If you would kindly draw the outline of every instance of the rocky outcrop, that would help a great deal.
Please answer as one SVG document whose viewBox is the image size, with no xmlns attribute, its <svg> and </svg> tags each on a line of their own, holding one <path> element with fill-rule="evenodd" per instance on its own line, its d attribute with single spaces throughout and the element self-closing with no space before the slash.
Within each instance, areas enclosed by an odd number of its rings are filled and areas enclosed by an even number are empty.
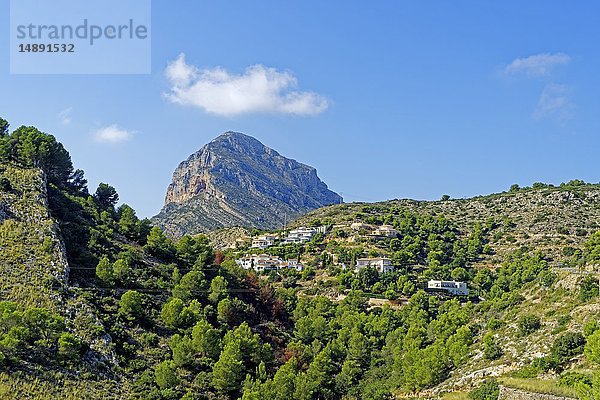
<svg viewBox="0 0 600 400">
<path fill-rule="evenodd" d="M 0 166 L 2 177 L 9 183 L 8 188 L 0 189 L 0 289 L 4 299 L 21 302 L 25 304 L 57 310 L 62 307 L 62 298 L 58 293 L 67 287 L 69 275 L 69 268 L 62 239 L 56 222 L 50 214 L 46 181 L 44 173 L 38 169 L 26 169 L 13 166 Z"/>
<path fill-rule="evenodd" d="M 236 132 L 226 132 L 209 143 L 178 166 L 173 175 L 173 179 L 167 190 L 164 207 L 153 221 L 172 236 L 180 236 L 187 233 L 195 234 L 225 227 L 240 226 L 265 229 L 280 228 L 283 224 L 309 211 L 323 206 L 342 202 L 342 198 L 330 190 L 318 177 L 315 168 L 284 157 L 252 137 Z"/>
</svg>

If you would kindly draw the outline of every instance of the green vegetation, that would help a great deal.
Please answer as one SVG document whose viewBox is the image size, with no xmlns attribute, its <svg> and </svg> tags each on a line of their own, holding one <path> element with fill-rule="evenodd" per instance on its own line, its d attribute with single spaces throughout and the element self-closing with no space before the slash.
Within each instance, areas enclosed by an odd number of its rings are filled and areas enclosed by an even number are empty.
<svg viewBox="0 0 600 400">
<path fill-rule="evenodd" d="M 529 379 L 510 377 L 504 377 L 500 379 L 500 383 L 506 386 L 531 392 L 549 394 L 557 396 L 574 398 L 578 398 L 578 392 L 571 388 L 559 385 L 558 381 L 545 379 Z"/>
<path fill-rule="evenodd" d="M 472 400 L 497 400 L 499 393 L 499 386 L 497 380 L 486 380 L 477 388 L 470 393 L 469 398 Z"/>
<path fill-rule="evenodd" d="M 9 301 L 0 302 L 0 398 L 101 398 L 108 392 L 115 398 L 150 399 L 390 399 L 394 394 L 411 395 L 437 386 L 453 384 L 472 371 L 530 360 L 521 369 L 499 379 L 502 384 L 543 392 L 592 398 L 599 388 L 597 375 L 574 371 L 577 366 L 596 370 L 600 360 L 600 326 L 592 316 L 598 301 L 598 280 L 591 267 L 597 260 L 598 235 L 579 236 L 573 226 L 556 233 L 572 240 L 567 250 L 561 241 L 559 255 L 550 249 L 524 245 L 517 220 L 490 212 L 488 218 L 457 217 L 454 209 L 435 209 L 395 202 L 337 206 L 331 215 L 313 214 L 308 225 L 329 227 L 306 244 L 275 245 L 266 251 L 287 260 L 299 260 L 308 267 L 301 273 L 293 269 L 260 273 L 239 268 L 235 262 L 248 248 L 215 251 L 205 235 L 171 238 L 145 220 L 140 220 L 129 205 L 117 206 L 118 192 L 104 182 L 90 195 L 82 171 L 73 169 L 68 153 L 54 138 L 29 127 L 9 133 L 7 125 L 0 119 L 0 203 L 1 289 Z M 469 283 L 469 296 L 455 297 L 423 291 L 428 279 L 453 279 Z M 590 187 L 577 181 L 557 188 L 537 183 L 533 188 L 514 187 L 502 196 L 514 197 L 529 193 L 582 193 Z M 360 257 L 388 256 L 397 268 L 384 274 L 369 266 L 356 272 L 351 268 Z M 399 232 L 398 237 L 381 237 L 348 226 L 356 221 L 375 226 L 389 224 Z M 498 394 L 497 381 L 484 381 L 468 396 L 474 400 L 495 400 Z M 581 276 L 557 267 L 558 263 L 581 267 Z M 444 197 L 440 207 L 453 207 L 458 201 Z M 466 398 L 463 392 L 445 398 Z M 552 373 L 556 380 L 538 378 Z"/>
</svg>

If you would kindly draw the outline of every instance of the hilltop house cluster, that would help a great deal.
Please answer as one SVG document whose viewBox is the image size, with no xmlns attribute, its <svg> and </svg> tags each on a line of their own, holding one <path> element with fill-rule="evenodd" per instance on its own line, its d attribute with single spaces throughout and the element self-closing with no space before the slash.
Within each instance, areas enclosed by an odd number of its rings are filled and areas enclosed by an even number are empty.
<svg viewBox="0 0 600 400">
<path fill-rule="evenodd" d="M 264 250 L 276 244 L 299 244 L 309 242 L 318 233 L 326 233 L 326 226 L 318 227 L 300 227 L 289 231 L 285 237 L 278 236 L 274 234 L 264 234 L 251 238 L 240 240 L 239 244 L 251 243 L 250 249 Z M 278 257 L 266 254 L 254 254 L 245 256 L 235 261 L 239 266 L 245 269 L 252 269 L 257 272 L 274 271 L 285 269 L 294 269 L 298 271 L 304 270 L 304 265 L 298 260 L 283 260 Z M 426 290 L 431 293 L 442 293 L 454 296 L 467 296 L 469 292 L 466 282 L 433 280 L 427 282 Z M 391 259 L 387 257 L 369 257 L 365 258 L 358 258 L 352 268 L 356 272 L 368 267 L 374 269 L 379 273 L 388 273 L 394 271 L 395 267 Z M 400 236 L 399 232 L 391 225 L 376 226 L 359 222 L 355 222 L 350 225 L 351 230 L 361 231 L 368 236 L 379 238 L 396 238 Z M 342 268 L 348 268 L 342 264 Z"/>
<path fill-rule="evenodd" d="M 278 257 L 265 254 L 259 255 L 249 255 L 236 260 L 237 265 L 245 269 L 252 269 L 257 272 L 261 272 L 271 270 L 277 271 L 283 269 L 294 269 L 300 272 L 304 269 L 304 265 L 297 260 L 289 260 L 285 261 Z"/>
<path fill-rule="evenodd" d="M 252 254 L 241 258 L 235 261 L 239 266 L 245 269 L 252 269 L 258 272 L 270 270 L 277 270 L 290 268 L 299 271 L 304 270 L 304 266 L 299 260 L 282 260 L 281 258 L 265 254 L 258 255 Z M 281 240 L 281 244 L 305 243 L 311 240 L 316 233 L 326 233 L 326 225 L 314 228 L 302 227 L 290 230 L 287 235 Z M 273 234 L 264 234 L 252 238 L 250 248 L 255 249 L 264 250 L 275 245 L 279 238 Z M 245 242 L 241 239 L 238 243 L 242 244 Z"/>
<path fill-rule="evenodd" d="M 326 233 L 326 226 L 321 226 L 314 228 L 301 227 L 296 229 L 290 230 L 286 237 L 282 241 L 283 244 L 300 243 L 304 243 L 310 241 L 316 233 Z M 265 234 L 252 238 L 251 248 L 265 249 L 271 246 L 273 246 L 278 238 L 273 234 Z"/>
</svg>

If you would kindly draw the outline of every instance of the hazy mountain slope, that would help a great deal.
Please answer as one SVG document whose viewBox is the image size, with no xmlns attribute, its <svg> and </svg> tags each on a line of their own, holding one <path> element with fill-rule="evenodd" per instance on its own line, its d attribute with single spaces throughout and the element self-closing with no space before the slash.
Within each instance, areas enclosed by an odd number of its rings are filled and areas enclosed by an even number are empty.
<svg viewBox="0 0 600 400">
<path fill-rule="evenodd" d="M 178 166 L 173 175 L 173 180 L 167 191 L 164 208 L 153 220 L 172 236 L 180 236 L 185 233 L 193 234 L 223 227 L 242 226 L 269 229 L 282 227 L 286 219 L 289 221 L 308 211 L 327 205 L 341 202 L 341 197 L 328 189 L 326 184 L 319 179 L 315 169 L 282 156 L 250 136 L 235 132 L 226 132 L 209 143 Z"/>
</svg>

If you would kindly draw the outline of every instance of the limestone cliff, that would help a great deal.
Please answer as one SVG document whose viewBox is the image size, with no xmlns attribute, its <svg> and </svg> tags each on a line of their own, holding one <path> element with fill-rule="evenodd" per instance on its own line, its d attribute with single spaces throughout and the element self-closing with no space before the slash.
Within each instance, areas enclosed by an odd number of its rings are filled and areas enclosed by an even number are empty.
<svg viewBox="0 0 600 400">
<path fill-rule="evenodd" d="M 186 233 L 194 234 L 224 227 L 241 226 L 268 229 L 281 227 L 286 219 L 291 220 L 307 212 L 320 207 L 341 202 L 341 197 L 330 190 L 319 178 L 315 168 L 284 157 L 252 137 L 236 132 L 226 132 L 209 143 L 178 166 L 173 175 L 173 179 L 167 190 L 164 209 L 153 220 L 172 236 L 180 236 Z"/>
</svg>

